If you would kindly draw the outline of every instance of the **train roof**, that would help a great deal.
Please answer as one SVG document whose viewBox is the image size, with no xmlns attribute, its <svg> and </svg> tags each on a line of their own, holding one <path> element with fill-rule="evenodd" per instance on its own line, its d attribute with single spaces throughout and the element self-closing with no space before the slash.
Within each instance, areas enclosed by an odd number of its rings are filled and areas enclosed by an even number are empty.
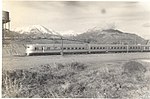
<svg viewBox="0 0 150 99">
<path fill-rule="evenodd" d="M 27 46 L 62 46 L 62 44 L 27 44 Z M 63 46 L 82 46 L 87 44 L 63 44 Z"/>
<path fill-rule="evenodd" d="M 108 44 L 90 44 L 87 45 L 95 46 L 150 46 L 150 45 L 124 45 L 118 44 L 120 45 L 112 44 L 114 45 Z M 27 44 L 27 46 L 61 46 L 62 44 Z M 81 46 L 86 45 L 88 44 L 64 44 L 62 45 L 65 46 Z"/>
</svg>

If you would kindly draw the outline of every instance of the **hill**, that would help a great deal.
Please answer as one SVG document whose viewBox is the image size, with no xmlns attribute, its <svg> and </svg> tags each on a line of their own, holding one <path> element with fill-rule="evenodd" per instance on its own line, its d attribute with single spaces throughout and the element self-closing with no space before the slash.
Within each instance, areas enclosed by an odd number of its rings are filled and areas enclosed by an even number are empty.
<svg viewBox="0 0 150 99">
<path fill-rule="evenodd" d="M 89 30 L 83 33 L 76 36 L 75 38 L 77 39 L 81 39 L 87 42 L 91 43 L 106 44 L 143 44 L 147 41 L 145 39 L 135 34 L 129 33 L 125 33 L 121 31 L 116 29 L 112 29 L 98 30 L 90 29 L 92 30 Z"/>
<path fill-rule="evenodd" d="M 32 26 L 24 27 L 19 27 L 13 30 L 13 32 L 12 30 L 10 34 L 13 34 L 13 37 L 23 38 L 27 39 L 25 38 L 51 38 L 60 37 L 60 34 L 55 31 L 51 29 L 47 29 L 47 28 L 41 25 L 30 25 Z M 6 35 L 8 36 L 7 33 Z"/>
</svg>

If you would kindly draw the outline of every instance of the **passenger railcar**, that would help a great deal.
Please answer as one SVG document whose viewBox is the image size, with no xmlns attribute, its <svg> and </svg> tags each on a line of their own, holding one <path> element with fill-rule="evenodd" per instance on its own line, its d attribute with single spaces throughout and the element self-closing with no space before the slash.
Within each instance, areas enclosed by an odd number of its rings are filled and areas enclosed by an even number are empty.
<svg viewBox="0 0 150 99">
<path fill-rule="evenodd" d="M 92 44 L 62 44 L 64 45 L 58 44 L 30 44 L 28 45 L 27 45 L 26 49 L 26 53 L 29 57 L 29 55 L 44 54 L 62 54 L 60 53 L 69 54 L 74 54 L 89 53 L 89 54 L 92 53 L 98 53 L 115 52 L 150 52 L 150 45 L 108 45 Z"/>
</svg>

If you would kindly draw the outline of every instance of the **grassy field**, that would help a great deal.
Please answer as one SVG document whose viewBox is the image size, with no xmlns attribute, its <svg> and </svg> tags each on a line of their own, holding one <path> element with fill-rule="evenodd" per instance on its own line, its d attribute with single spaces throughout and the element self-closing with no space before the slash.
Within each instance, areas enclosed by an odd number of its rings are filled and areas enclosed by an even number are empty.
<svg viewBox="0 0 150 99">
<path fill-rule="evenodd" d="M 67 97 L 74 98 L 128 98 L 150 98 L 150 64 L 145 62 L 141 64 L 141 63 L 134 61 L 131 61 L 127 62 L 111 62 L 107 63 L 99 64 L 99 66 L 91 66 L 85 63 L 76 62 L 66 63 L 60 64 L 60 63 L 53 65 L 48 64 L 26 69 L 3 70 L 2 83 L 2 93 L 3 97 L 11 97 L 15 98 L 15 97 L 42 98 L 69 98 Z"/>
</svg>

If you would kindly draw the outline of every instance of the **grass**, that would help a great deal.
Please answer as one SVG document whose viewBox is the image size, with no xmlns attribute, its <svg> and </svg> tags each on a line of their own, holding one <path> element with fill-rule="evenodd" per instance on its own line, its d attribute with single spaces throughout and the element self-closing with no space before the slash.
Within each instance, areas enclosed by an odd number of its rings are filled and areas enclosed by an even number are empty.
<svg viewBox="0 0 150 99">
<path fill-rule="evenodd" d="M 42 65 L 38 67 L 34 67 L 29 69 L 7 70 L 3 70 L 2 81 L 2 97 L 14 98 L 18 97 L 21 98 L 69 98 L 123 98 L 130 98 L 149 97 L 150 82 L 148 76 L 145 76 L 145 73 L 149 72 L 150 69 L 137 62 L 133 61 L 130 61 L 120 66 L 111 66 L 111 64 L 107 64 L 106 66 L 102 67 L 97 67 L 93 68 L 94 66 L 93 67 L 84 63 L 84 64 L 80 62 L 63 63 L 57 63 L 52 65 L 48 64 Z M 131 72 L 129 71 L 136 72 L 136 74 L 131 74 Z M 138 69 L 134 69 L 132 68 L 137 68 L 138 66 Z"/>
</svg>

